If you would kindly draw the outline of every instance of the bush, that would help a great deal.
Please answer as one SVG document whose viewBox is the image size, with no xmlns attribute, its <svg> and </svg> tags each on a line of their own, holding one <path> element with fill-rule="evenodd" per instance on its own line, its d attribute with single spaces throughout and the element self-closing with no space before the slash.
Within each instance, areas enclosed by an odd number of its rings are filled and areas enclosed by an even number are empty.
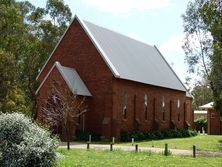
<svg viewBox="0 0 222 167">
<path fill-rule="evenodd" d="M 58 140 L 54 137 L 50 137 L 50 133 L 46 130 L 40 127 L 22 114 L 18 113 L 14 113 L 10 114 L 0 114 L 0 155 L 1 153 L 0 162 L 0 166 L 5 167 L 25 167 L 29 166 L 36 167 L 49 167 L 53 166 L 56 159 L 56 155 L 55 150 L 58 145 Z"/>
<path fill-rule="evenodd" d="M 195 120 L 194 121 L 195 127 L 197 131 L 202 131 L 202 126 L 204 129 L 206 133 L 207 127 L 207 119 L 202 117 L 203 118 L 198 118 Z"/>
<path fill-rule="evenodd" d="M 89 135 L 91 135 L 91 140 L 94 141 L 100 141 L 101 139 L 101 135 L 96 134 L 94 133 L 86 132 L 78 130 L 77 130 L 75 134 L 75 139 L 78 141 L 88 141 L 89 139 Z"/>
<path fill-rule="evenodd" d="M 168 138 L 176 138 L 187 137 L 196 136 L 197 134 L 197 132 L 189 129 L 180 129 L 174 130 L 170 129 L 172 130 L 156 131 L 149 131 L 145 132 L 137 131 L 132 131 L 128 132 L 122 131 L 120 134 L 120 140 L 123 142 L 131 141 L 131 140 L 133 137 L 135 141 L 148 140 L 152 140 Z"/>
</svg>

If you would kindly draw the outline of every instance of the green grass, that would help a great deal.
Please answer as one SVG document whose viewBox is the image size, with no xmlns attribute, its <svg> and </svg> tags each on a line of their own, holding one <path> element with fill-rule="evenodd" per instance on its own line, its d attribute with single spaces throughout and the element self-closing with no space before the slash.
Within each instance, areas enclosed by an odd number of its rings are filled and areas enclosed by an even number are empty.
<svg viewBox="0 0 222 167">
<path fill-rule="evenodd" d="M 165 156 L 161 154 L 155 154 L 147 152 L 141 152 L 137 153 L 133 152 L 116 150 L 112 151 L 105 150 L 88 150 L 72 149 L 68 151 L 65 149 L 59 149 L 58 152 L 62 155 L 58 161 L 56 167 L 94 167 L 151 167 L 161 167 L 165 166 L 170 167 L 178 167 L 176 166 L 184 167 L 188 167 L 192 166 L 199 167 L 222 167 L 222 157 L 201 157 L 193 158 L 189 156 L 175 156 L 171 155 L 169 156 Z"/>
<path fill-rule="evenodd" d="M 167 143 L 168 143 L 169 148 L 183 149 L 187 150 L 191 150 L 193 145 L 195 144 L 196 145 L 198 150 L 205 151 L 222 151 L 222 136 L 216 135 L 208 135 L 202 136 L 204 135 L 198 135 L 198 136 L 186 138 L 165 139 L 159 140 L 155 140 L 153 141 L 154 147 L 161 148 L 163 148 L 166 142 Z M 138 141 L 137 144 L 142 147 L 152 147 L 152 141 Z M 133 145 L 130 143 L 120 143 L 120 145 Z"/>
</svg>

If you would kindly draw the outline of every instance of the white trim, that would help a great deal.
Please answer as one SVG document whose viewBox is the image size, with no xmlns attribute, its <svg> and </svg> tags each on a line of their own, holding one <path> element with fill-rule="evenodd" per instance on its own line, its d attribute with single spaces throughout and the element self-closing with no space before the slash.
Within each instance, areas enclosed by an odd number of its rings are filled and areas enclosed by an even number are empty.
<svg viewBox="0 0 222 167">
<path fill-rule="evenodd" d="M 72 87 L 71 83 L 67 79 L 63 71 L 62 72 L 62 67 L 60 63 L 57 61 L 56 61 L 45 77 L 44 79 L 38 88 L 35 93 L 36 96 L 38 92 L 41 88 L 44 83 L 47 79 L 54 68 L 55 67 L 56 67 L 62 76 L 69 88 L 72 92 L 74 94 L 76 93 L 75 90 L 72 89 Z M 90 92 L 89 91 L 89 96 L 92 96 Z"/>
<path fill-rule="evenodd" d="M 36 80 L 37 80 L 44 69 L 46 65 L 52 56 L 59 45 L 65 35 L 70 27 L 74 21 L 76 16 L 74 16 L 73 20 L 72 20 L 70 25 L 69 26 L 65 31 L 59 40 L 52 52 L 43 66 L 40 71 L 36 78 Z"/>
<path fill-rule="evenodd" d="M 194 110 L 194 114 L 207 114 L 207 111 L 205 110 Z"/>
<path fill-rule="evenodd" d="M 46 65 L 54 53 L 57 48 L 64 37 L 68 30 L 71 26 L 75 19 L 77 19 L 80 24 L 86 33 L 89 38 L 90 38 L 94 45 L 97 49 L 101 55 L 103 59 L 110 69 L 115 77 L 119 78 L 120 76 L 120 75 L 114 66 L 108 58 L 107 56 L 100 46 L 96 40 L 93 36 L 92 34 L 85 24 L 81 19 L 79 16 L 75 15 L 69 26 L 64 33 L 57 44 L 54 49 L 50 55 L 42 68 L 36 78 L 36 80 L 37 80 L 44 69 Z"/>
<path fill-rule="evenodd" d="M 56 66 L 63 78 L 72 92 L 74 95 L 76 93 L 74 89 L 73 91 L 70 81 L 69 83 L 69 79 L 68 81 L 67 78 L 66 78 L 64 73 L 63 72 L 61 68 L 62 68 L 60 63 L 59 62 L 55 62 L 56 64 Z"/>
<path fill-rule="evenodd" d="M 57 62 L 56 61 L 49 71 L 39 86 L 35 93 L 36 96 L 38 92 L 48 77 L 51 72 L 54 68 L 56 66 Z"/>
<path fill-rule="evenodd" d="M 105 62 L 109 67 L 115 77 L 120 78 L 120 75 L 112 63 L 109 59 L 108 57 L 99 44 L 96 40 L 93 35 L 85 24 L 84 21 L 80 20 L 82 19 L 76 15 L 76 17 L 79 22 L 87 34 L 89 38 L 90 38 L 94 45 L 100 53 Z"/>
</svg>

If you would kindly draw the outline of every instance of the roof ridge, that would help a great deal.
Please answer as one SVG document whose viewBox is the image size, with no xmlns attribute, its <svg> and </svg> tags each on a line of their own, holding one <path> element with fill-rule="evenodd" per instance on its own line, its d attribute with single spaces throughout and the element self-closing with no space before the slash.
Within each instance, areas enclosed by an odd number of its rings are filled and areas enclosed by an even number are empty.
<svg viewBox="0 0 222 167">
<path fill-rule="evenodd" d="M 123 36 L 132 40 L 134 40 L 141 43 L 145 45 L 147 45 L 151 47 L 155 47 L 153 45 L 146 43 L 146 42 L 139 39 L 137 39 L 122 33 L 115 30 L 110 29 L 106 27 L 93 23 L 92 22 L 87 20 L 83 20 L 84 22 L 92 24 L 96 26 L 107 30 L 117 34 Z"/>
<path fill-rule="evenodd" d="M 60 64 L 62 66 L 60 67 L 67 68 L 73 70 L 77 71 L 75 70 L 77 69 L 70 67 L 64 66 Z"/>
</svg>

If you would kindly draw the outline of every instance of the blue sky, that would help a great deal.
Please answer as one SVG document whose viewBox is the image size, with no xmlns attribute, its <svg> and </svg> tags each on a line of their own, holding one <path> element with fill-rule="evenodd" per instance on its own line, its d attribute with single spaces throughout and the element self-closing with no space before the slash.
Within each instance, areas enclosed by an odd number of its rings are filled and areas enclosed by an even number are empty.
<svg viewBox="0 0 222 167">
<path fill-rule="evenodd" d="M 183 22 L 181 16 L 185 11 L 187 6 L 188 0 L 64 0 L 65 4 L 68 4 L 73 14 L 78 14 L 81 18 L 124 34 L 145 42 L 152 45 L 156 45 L 173 68 L 183 82 L 187 74 L 187 66 L 184 61 L 184 53 L 181 47 L 184 34 L 183 31 Z M 46 2 L 45 0 L 30 0 L 34 5 L 44 7 Z"/>
</svg>

